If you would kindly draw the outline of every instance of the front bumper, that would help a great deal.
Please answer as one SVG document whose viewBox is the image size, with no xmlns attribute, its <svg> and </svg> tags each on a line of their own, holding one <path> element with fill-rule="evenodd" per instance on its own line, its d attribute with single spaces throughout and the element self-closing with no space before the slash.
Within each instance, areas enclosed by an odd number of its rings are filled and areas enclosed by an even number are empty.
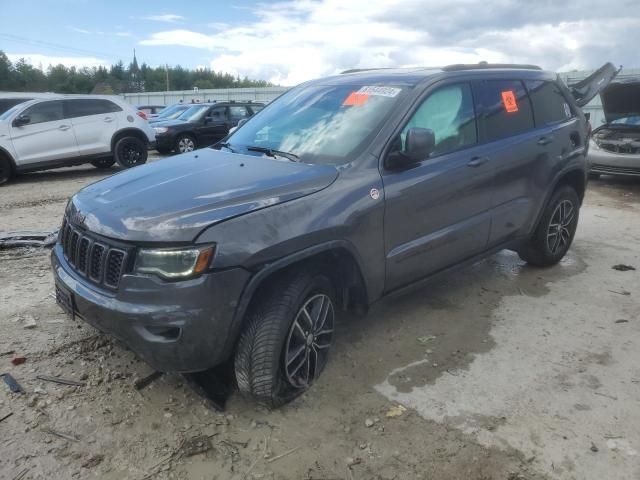
<svg viewBox="0 0 640 480">
<path fill-rule="evenodd" d="M 156 149 L 166 150 L 171 149 L 174 147 L 175 140 L 174 135 L 168 134 L 157 134 L 155 140 L 155 145 Z"/>
<path fill-rule="evenodd" d="M 592 143 L 587 158 L 590 168 L 591 173 L 611 175 L 634 176 L 640 176 L 640 154 L 628 154 L 611 152 L 595 147 Z"/>
<path fill-rule="evenodd" d="M 51 255 L 52 266 L 56 287 L 69 294 L 70 302 L 74 313 L 96 328 L 119 339 L 154 368 L 164 372 L 190 372 L 206 370 L 224 361 L 229 356 L 228 348 L 231 325 L 238 301 L 249 276 L 248 272 L 240 268 L 205 274 L 197 278 L 178 282 L 166 282 L 152 276 L 137 276 L 126 274 L 122 276 L 117 292 L 107 292 L 89 283 L 70 267 L 65 258 L 60 245 L 56 244 Z"/>
</svg>

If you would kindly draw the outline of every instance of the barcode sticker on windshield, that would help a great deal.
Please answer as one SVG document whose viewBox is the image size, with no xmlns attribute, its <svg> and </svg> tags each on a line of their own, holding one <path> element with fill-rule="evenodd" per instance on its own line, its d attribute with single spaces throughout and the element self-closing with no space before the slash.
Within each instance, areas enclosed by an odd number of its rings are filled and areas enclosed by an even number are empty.
<svg viewBox="0 0 640 480">
<path fill-rule="evenodd" d="M 377 96 L 391 97 L 391 98 L 395 97 L 399 94 L 401 90 L 400 88 L 380 86 L 362 86 L 358 92 L 359 94 L 363 94 Z"/>
</svg>

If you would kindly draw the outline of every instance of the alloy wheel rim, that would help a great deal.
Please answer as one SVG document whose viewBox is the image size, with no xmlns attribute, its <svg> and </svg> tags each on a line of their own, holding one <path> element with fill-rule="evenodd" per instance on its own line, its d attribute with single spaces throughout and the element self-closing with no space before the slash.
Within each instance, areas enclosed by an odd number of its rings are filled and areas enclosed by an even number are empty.
<svg viewBox="0 0 640 480">
<path fill-rule="evenodd" d="M 556 207 L 551 218 L 547 232 L 547 245 L 551 254 L 556 254 L 560 249 L 568 246 L 571 236 L 569 228 L 575 216 L 575 206 L 568 200 L 562 200 Z"/>
<path fill-rule="evenodd" d="M 128 145 L 124 147 L 123 155 L 125 159 L 127 164 L 131 166 L 138 164 L 142 156 L 142 152 L 136 146 L 132 145 Z"/>
<path fill-rule="evenodd" d="M 184 137 L 179 140 L 179 144 L 178 144 L 180 152 L 183 153 L 193 151 L 195 147 L 194 142 L 190 138 Z"/>
<path fill-rule="evenodd" d="M 288 383 L 297 388 L 305 388 L 312 384 L 318 377 L 325 365 L 328 357 L 328 352 L 332 341 L 335 316 L 333 304 L 330 298 L 324 294 L 317 294 L 307 299 L 296 315 L 288 333 L 284 353 L 284 369 Z"/>
</svg>

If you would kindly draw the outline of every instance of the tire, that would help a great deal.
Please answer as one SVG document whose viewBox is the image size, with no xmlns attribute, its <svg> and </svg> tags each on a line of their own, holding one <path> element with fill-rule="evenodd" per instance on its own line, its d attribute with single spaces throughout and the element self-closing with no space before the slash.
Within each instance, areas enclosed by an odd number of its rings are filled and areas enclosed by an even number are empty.
<svg viewBox="0 0 640 480">
<path fill-rule="evenodd" d="M 332 339 L 336 313 L 334 288 L 328 277 L 322 274 L 303 271 L 291 273 L 273 284 L 271 288 L 260 297 L 250 310 L 238 343 L 234 360 L 236 380 L 241 393 L 270 408 L 278 407 L 292 400 L 307 390 L 320 375 L 327 361 Z"/>
<path fill-rule="evenodd" d="M 528 263 L 535 266 L 546 267 L 554 265 L 562 259 L 568 250 L 574 238 L 578 223 L 580 203 L 578 196 L 574 189 L 568 186 L 562 186 L 553 194 L 533 235 L 526 245 L 518 252 L 519 256 Z"/>
<path fill-rule="evenodd" d="M 13 166 L 10 160 L 5 157 L 0 155 L 0 185 L 6 184 L 10 180 L 13 175 Z"/>
<path fill-rule="evenodd" d="M 174 150 L 178 153 L 187 153 L 192 151 L 198 148 L 197 143 L 194 137 L 188 134 L 181 134 L 176 138 Z"/>
<path fill-rule="evenodd" d="M 107 169 L 112 167 L 115 163 L 115 159 L 113 157 L 109 157 L 107 158 L 102 158 L 91 161 L 91 164 L 95 167 L 99 169 Z"/>
<path fill-rule="evenodd" d="M 131 168 L 146 163 L 148 154 L 147 145 L 142 141 L 136 137 L 125 137 L 117 141 L 114 150 L 114 158 L 121 167 L 126 168 Z"/>
</svg>

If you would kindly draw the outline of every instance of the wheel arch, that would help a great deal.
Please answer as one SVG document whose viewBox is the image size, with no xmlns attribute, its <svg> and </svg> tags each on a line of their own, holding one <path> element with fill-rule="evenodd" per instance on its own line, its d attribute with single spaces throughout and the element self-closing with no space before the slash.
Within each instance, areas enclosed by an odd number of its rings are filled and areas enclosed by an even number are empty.
<svg viewBox="0 0 640 480">
<path fill-rule="evenodd" d="M 16 171 L 17 166 L 13 157 L 9 152 L 8 150 L 3 147 L 0 147 L 0 157 L 4 157 L 4 158 L 8 159 L 14 172 Z"/>
<path fill-rule="evenodd" d="M 546 194 L 543 202 L 531 229 L 531 233 L 537 228 L 554 193 L 563 186 L 569 186 L 575 190 L 579 199 L 581 205 L 586 191 L 587 178 L 585 170 L 581 168 L 572 168 L 561 172 L 557 175 L 552 184 L 552 188 L 549 189 Z"/>
<path fill-rule="evenodd" d="M 149 140 L 144 132 L 137 128 L 128 127 L 117 131 L 112 137 L 111 142 L 111 152 L 114 153 L 116 143 L 121 139 L 128 136 L 132 136 L 137 138 L 142 141 L 146 145 L 148 146 Z"/>
<path fill-rule="evenodd" d="M 344 310 L 353 310 L 359 313 L 364 313 L 368 309 L 369 297 L 360 262 L 357 252 L 350 242 L 343 240 L 336 240 L 310 247 L 265 265 L 254 274 L 246 285 L 240 298 L 233 318 L 231 332 L 226 349 L 229 356 L 234 349 L 240 332 L 245 322 L 246 313 L 265 289 L 269 285 L 277 278 L 290 272 L 295 268 L 303 268 L 316 267 L 324 271 L 330 278 L 336 289 L 338 300 Z"/>
</svg>

